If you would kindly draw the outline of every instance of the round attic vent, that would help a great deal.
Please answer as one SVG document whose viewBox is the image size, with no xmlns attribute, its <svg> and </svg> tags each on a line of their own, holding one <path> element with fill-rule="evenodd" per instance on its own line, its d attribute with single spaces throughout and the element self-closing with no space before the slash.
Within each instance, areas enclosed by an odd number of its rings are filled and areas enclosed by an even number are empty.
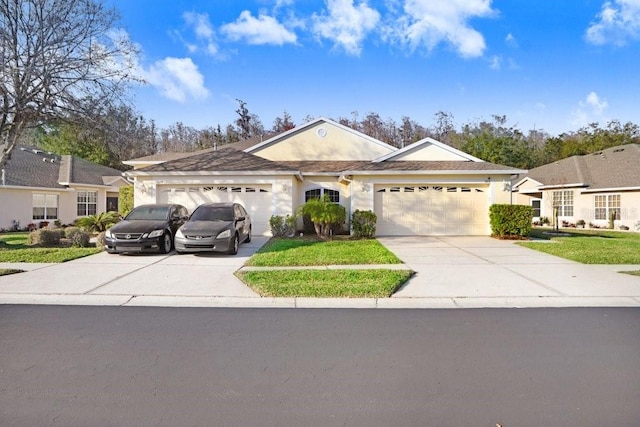
<svg viewBox="0 0 640 427">
<path fill-rule="evenodd" d="M 318 128 L 316 132 L 318 136 L 322 138 L 326 136 L 327 132 L 325 128 L 321 127 L 319 128 Z"/>
</svg>

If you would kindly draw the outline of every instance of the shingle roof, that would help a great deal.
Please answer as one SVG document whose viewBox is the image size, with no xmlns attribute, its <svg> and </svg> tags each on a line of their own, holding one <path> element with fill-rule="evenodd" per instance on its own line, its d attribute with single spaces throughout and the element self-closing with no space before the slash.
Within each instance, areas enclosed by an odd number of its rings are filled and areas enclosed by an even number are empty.
<svg viewBox="0 0 640 427">
<path fill-rule="evenodd" d="M 150 172 L 177 172 L 217 171 L 232 172 L 249 171 L 253 172 L 264 171 L 285 171 L 293 173 L 298 171 L 278 163 L 235 149 L 219 150 L 206 150 L 195 155 L 165 162 L 160 164 L 152 165 L 138 170 L 143 173 Z"/>
<path fill-rule="evenodd" d="M 63 183 L 70 183 L 105 186 L 102 176 L 120 176 L 122 171 L 93 163 L 75 156 L 59 156 L 30 147 L 17 147 L 12 152 L 10 158 L 4 167 L 5 185 L 10 186 L 18 186 L 52 188 L 64 188 Z"/>
<path fill-rule="evenodd" d="M 352 172 L 416 171 L 495 171 L 497 170 L 506 172 L 511 171 L 515 173 L 522 171 L 516 168 L 485 162 L 457 161 L 387 161 L 375 163 L 368 161 L 283 161 L 279 163 L 298 170 L 304 173 L 339 173 L 347 171 Z"/>
<path fill-rule="evenodd" d="M 529 177 L 541 183 L 545 186 L 557 185 L 584 184 L 591 189 L 608 188 L 640 187 L 640 144 L 629 144 L 610 148 L 591 154 L 574 156 L 529 170 L 528 174 L 522 177 Z"/>
</svg>

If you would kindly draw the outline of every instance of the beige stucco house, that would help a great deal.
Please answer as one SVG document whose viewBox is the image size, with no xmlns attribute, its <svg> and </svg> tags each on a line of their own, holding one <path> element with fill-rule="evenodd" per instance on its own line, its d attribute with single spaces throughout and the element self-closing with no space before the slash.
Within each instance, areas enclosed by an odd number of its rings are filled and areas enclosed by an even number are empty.
<svg viewBox="0 0 640 427">
<path fill-rule="evenodd" d="M 486 162 L 429 138 L 399 149 L 325 118 L 320 118 L 263 141 L 252 141 L 168 157 L 154 156 L 128 161 L 135 169 L 126 173 L 134 182 L 134 204 L 173 202 L 183 204 L 191 211 L 200 204 L 209 201 L 234 201 L 243 204 L 252 216 L 254 234 L 269 234 L 269 220 L 272 215 L 289 215 L 311 198 L 327 194 L 332 201 L 345 206 L 349 219 L 354 210 L 372 210 L 378 215 L 377 235 L 490 235 L 488 208 L 493 203 L 510 203 L 509 183 L 512 177 L 526 171 Z"/>
<path fill-rule="evenodd" d="M 120 187 L 130 185 L 118 170 L 87 161 L 79 157 L 67 155 L 59 156 L 30 147 L 19 146 L 12 151 L 9 159 L 1 170 L 0 191 L 0 229 L 10 230 L 16 228 L 24 229 L 30 224 L 37 226 L 44 221 L 51 223 L 57 220 L 64 224 L 73 223 L 77 217 L 118 209 L 118 192 Z"/>
<path fill-rule="evenodd" d="M 615 227 L 625 226 L 632 230 L 640 231 L 640 144 L 628 144 L 610 148 L 590 154 L 571 157 L 532 169 L 528 173 L 516 178 L 514 186 L 514 200 L 520 204 L 531 205 L 534 210 L 534 220 L 538 220 L 542 217 L 553 219 L 554 207 L 558 207 L 558 221 L 561 226 L 562 221 L 575 225 L 579 220 L 602 227 L 608 226 L 608 219 L 612 212 L 616 214 Z"/>
</svg>

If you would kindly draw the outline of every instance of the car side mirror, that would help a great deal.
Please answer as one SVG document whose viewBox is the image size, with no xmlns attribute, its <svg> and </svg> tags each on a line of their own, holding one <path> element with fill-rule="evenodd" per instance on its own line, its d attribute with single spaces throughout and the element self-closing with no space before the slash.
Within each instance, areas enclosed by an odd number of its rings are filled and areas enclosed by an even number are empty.
<svg viewBox="0 0 640 427">
<path fill-rule="evenodd" d="M 235 220 L 238 221 L 244 221 L 246 218 L 243 216 L 239 217 Z"/>
</svg>

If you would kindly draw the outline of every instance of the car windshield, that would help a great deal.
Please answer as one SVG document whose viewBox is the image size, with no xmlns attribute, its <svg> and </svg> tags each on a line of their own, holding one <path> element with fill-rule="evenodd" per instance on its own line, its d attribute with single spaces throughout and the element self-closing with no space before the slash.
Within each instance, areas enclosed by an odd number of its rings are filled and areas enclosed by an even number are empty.
<svg viewBox="0 0 640 427">
<path fill-rule="evenodd" d="M 200 206 L 193 213 L 190 220 L 197 221 L 233 221 L 233 212 L 232 208 L 228 207 L 222 207 Z"/>
<path fill-rule="evenodd" d="M 140 206 L 142 207 L 135 208 L 127 215 L 126 220 L 166 220 L 168 216 L 169 207 L 145 206 Z"/>
</svg>

